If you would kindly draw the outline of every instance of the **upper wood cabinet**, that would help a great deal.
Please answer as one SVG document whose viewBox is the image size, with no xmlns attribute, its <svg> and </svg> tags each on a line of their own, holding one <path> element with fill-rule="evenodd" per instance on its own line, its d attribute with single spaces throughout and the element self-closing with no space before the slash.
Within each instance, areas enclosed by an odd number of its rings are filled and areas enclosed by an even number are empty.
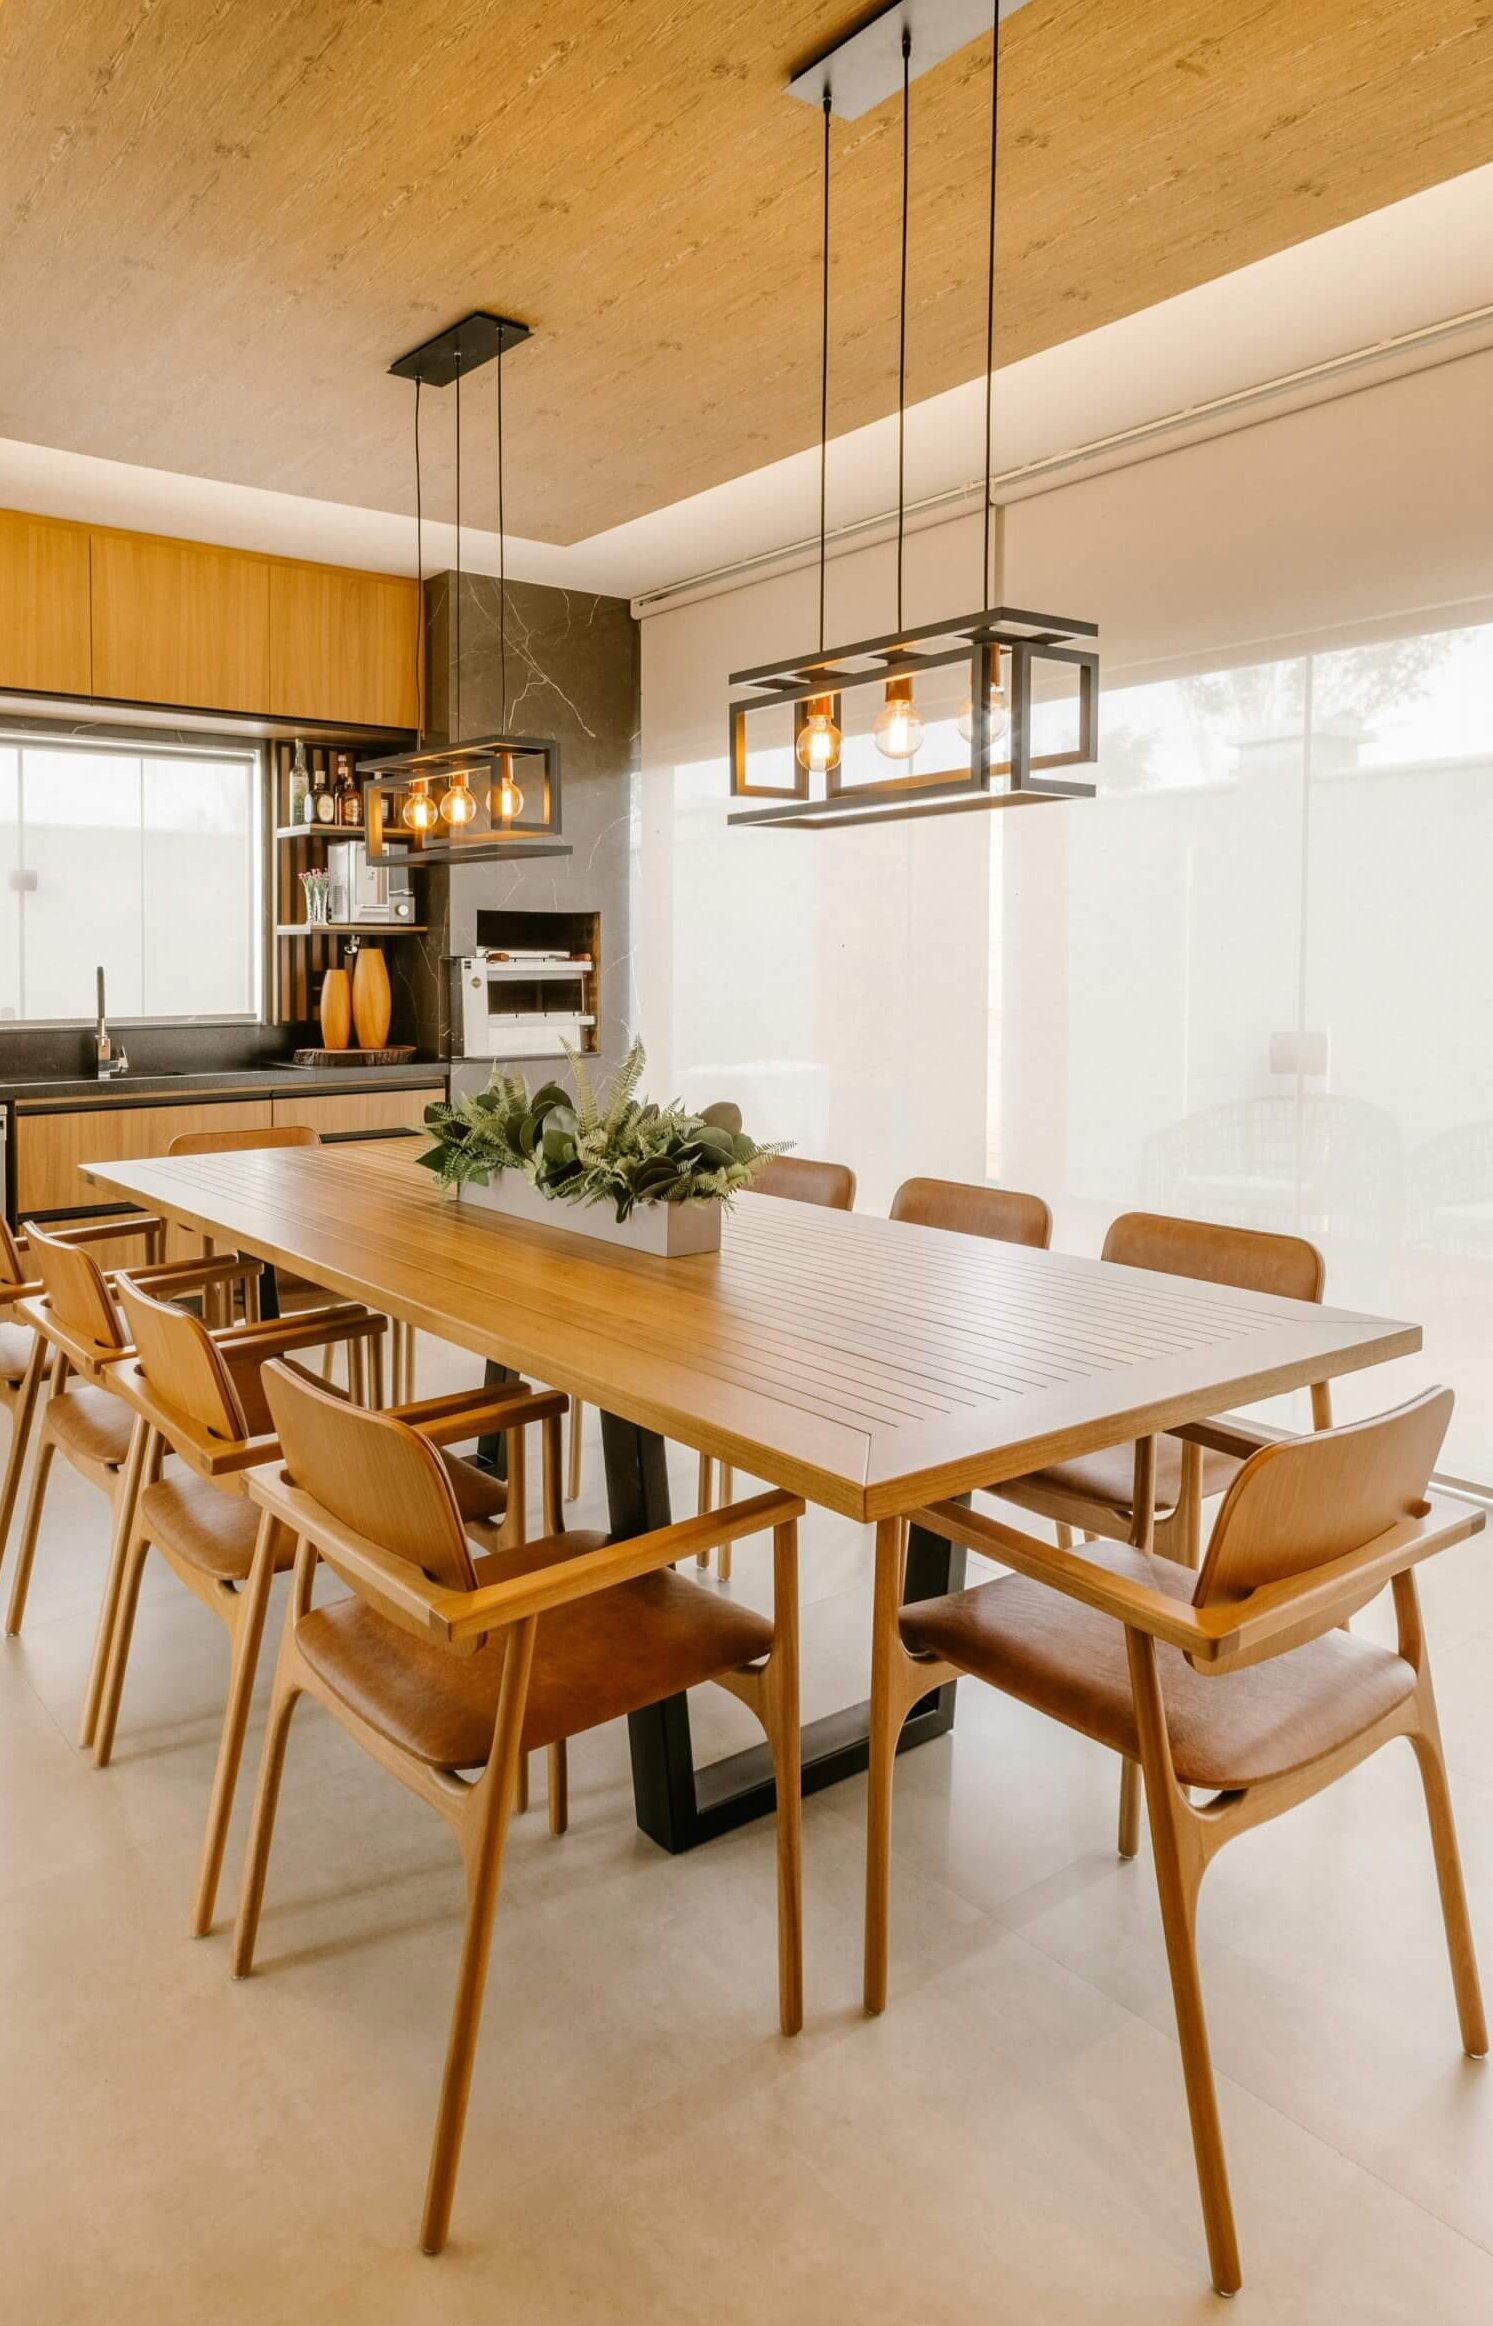
<svg viewBox="0 0 1493 2326">
<path fill-rule="evenodd" d="M 269 567 L 269 695 L 264 708 L 280 716 L 376 726 L 415 727 L 417 720 L 415 667 L 417 586 L 413 581 L 348 570 L 286 563 Z"/>
<path fill-rule="evenodd" d="M 92 693 L 101 697 L 254 713 L 269 707 L 269 563 L 240 552 L 152 536 L 96 531 L 91 535 Z"/>
<path fill-rule="evenodd" d="M 85 528 L 0 510 L 0 687 L 84 695 L 91 691 L 89 540 Z"/>
</svg>

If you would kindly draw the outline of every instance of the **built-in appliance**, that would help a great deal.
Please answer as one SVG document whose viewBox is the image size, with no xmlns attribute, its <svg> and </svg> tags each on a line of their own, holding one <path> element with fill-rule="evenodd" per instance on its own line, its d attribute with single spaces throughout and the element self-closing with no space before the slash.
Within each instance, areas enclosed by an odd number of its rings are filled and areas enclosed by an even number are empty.
<svg viewBox="0 0 1493 2326">
<path fill-rule="evenodd" d="M 395 864 L 369 865 L 364 840 L 329 843 L 327 854 L 331 888 L 331 920 L 338 923 L 353 922 L 396 924 L 414 921 L 414 901 L 409 871 Z"/>
<path fill-rule="evenodd" d="M 489 949 L 462 958 L 455 964 L 460 995 L 463 1054 L 469 1058 L 514 1059 L 562 1055 L 564 1048 L 590 1048 L 589 1031 L 595 1024 L 595 1014 L 586 1008 L 594 958 L 548 948 L 504 950 Z"/>
</svg>

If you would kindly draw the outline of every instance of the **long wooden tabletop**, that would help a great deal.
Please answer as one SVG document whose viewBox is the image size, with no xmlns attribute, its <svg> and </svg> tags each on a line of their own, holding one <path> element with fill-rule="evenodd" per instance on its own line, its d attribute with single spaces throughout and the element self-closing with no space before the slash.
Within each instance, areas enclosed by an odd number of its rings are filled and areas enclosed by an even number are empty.
<svg viewBox="0 0 1493 2326">
<path fill-rule="evenodd" d="M 291 1271 L 861 1521 L 890 1515 L 1066 1457 L 1416 1351 L 1418 1326 L 880 1219 L 744 1195 L 725 1221 L 720 1254 L 665 1260 L 510 1221 L 444 1194 L 401 1141 L 209 1154 L 90 1166 L 95 1186 Z"/>
</svg>

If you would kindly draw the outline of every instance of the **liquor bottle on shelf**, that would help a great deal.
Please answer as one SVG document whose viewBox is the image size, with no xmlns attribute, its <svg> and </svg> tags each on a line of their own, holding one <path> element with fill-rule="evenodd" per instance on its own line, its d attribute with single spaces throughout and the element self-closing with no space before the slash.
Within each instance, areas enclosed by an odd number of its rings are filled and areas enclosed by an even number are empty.
<svg viewBox="0 0 1493 2326">
<path fill-rule="evenodd" d="M 329 785 L 324 763 L 318 758 L 313 779 L 311 820 L 322 826 L 334 824 L 337 819 L 335 796 Z"/>
<path fill-rule="evenodd" d="M 362 830 L 363 814 L 361 791 L 355 779 L 351 754 L 344 752 L 334 754 L 334 763 L 337 773 L 335 788 L 336 819 L 340 827 Z"/>
<path fill-rule="evenodd" d="M 293 825 L 300 825 L 310 820 L 308 804 L 310 796 L 310 777 L 307 769 L 304 741 L 297 739 L 294 746 L 293 762 L 289 779 L 289 822 Z"/>
</svg>

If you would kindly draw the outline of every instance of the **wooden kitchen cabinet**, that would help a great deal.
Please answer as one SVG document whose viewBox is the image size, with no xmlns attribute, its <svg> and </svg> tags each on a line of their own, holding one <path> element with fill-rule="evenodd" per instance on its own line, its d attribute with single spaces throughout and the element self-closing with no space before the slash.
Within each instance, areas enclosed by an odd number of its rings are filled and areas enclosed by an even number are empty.
<svg viewBox="0 0 1493 2326">
<path fill-rule="evenodd" d="M 372 726 L 415 728 L 418 717 L 415 674 L 417 589 L 415 582 L 370 573 L 295 564 L 272 564 L 269 570 L 269 694 L 265 708 L 279 716 Z"/>
<path fill-rule="evenodd" d="M 0 511 L 0 687 L 86 696 L 91 686 L 90 547 L 86 529 L 14 512 Z"/>
<path fill-rule="evenodd" d="M 272 1101 L 264 1100 L 174 1105 L 131 1105 L 102 1101 L 65 1113 L 31 1113 L 18 1106 L 14 1121 L 16 1209 L 18 1219 L 53 1212 L 97 1207 L 108 1198 L 80 1175 L 80 1165 L 163 1155 L 176 1136 L 196 1131 L 265 1128 L 272 1122 Z"/>
<path fill-rule="evenodd" d="M 273 1103 L 275 1125 L 291 1124 L 311 1127 L 323 1136 L 375 1135 L 403 1128 L 420 1129 L 426 1105 L 445 1096 L 445 1086 L 437 1081 L 428 1086 L 290 1099 L 276 1097 Z"/>
<path fill-rule="evenodd" d="M 267 708 L 269 688 L 269 562 L 246 553 L 157 537 L 95 530 L 91 536 L 92 693 L 100 697 L 168 703 L 188 708 L 262 713 Z"/>
</svg>

